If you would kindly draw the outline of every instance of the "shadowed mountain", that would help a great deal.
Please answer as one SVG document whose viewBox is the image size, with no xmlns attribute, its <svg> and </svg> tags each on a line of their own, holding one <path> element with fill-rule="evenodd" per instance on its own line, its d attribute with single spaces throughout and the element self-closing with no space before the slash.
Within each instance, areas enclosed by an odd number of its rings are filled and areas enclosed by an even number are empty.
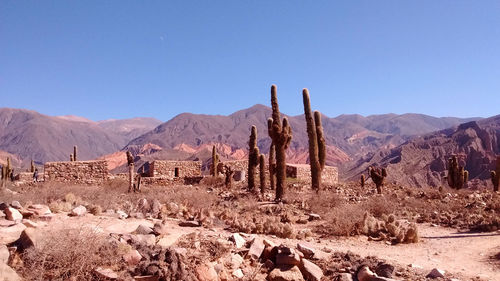
<svg viewBox="0 0 500 281">
<path fill-rule="evenodd" d="M 366 174 L 367 168 L 372 165 L 379 165 L 387 168 L 388 174 L 388 180 L 402 184 L 414 186 L 436 186 L 445 185 L 445 177 L 447 173 L 447 160 L 453 155 L 457 155 L 460 163 L 469 171 L 469 179 L 477 179 L 482 180 L 489 179 L 489 171 L 493 168 L 495 155 L 500 154 L 500 114 L 493 117 L 476 121 L 467 122 L 451 128 L 431 133 L 411 140 L 395 148 L 372 153 L 349 165 L 345 172 L 346 179 L 357 180 L 362 172 Z"/>
</svg>

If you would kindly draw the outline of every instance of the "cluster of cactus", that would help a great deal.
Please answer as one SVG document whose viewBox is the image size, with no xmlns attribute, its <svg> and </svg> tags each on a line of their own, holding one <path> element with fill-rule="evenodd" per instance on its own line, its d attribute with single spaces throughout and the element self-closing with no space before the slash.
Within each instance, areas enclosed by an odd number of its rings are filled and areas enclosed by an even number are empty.
<svg viewBox="0 0 500 281">
<path fill-rule="evenodd" d="M 495 192 L 499 191 L 500 179 L 500 156 L 498 156 L 496 160 L 496 171 L 491 171 L 491 180 L 493 185 L 493 189 Z"/>
<path fill-rule="evenodd" d="M 219 175 L 218 174 L 218 170 L 219 156 L 217 153 L 215 145 L 214 145 L 212 149 L 212 163 L 210 167 L 210 175 L 215 176 Z"/>
<path fill-rule="evenodd" d="M 276 85 L 271 85 L 271 92 L 272 118 L 268 119 L 268 133 L 275 147 L 276 159 L 276 195 L 275 200 L 280 202 L 283 198 L 284 190 L 286 183 L 286 156 L 285 152 L 291 143 L 292 135 L 291 128 L 286 117 L 281 120 L 277 97 L 277 89 Z"/>
<path fill-rule="evenodd" d="M 270 181 L 270 186 L 271 190 L 274 190 L 276 186 L 276 172 L 275 153 L 275 147 L 273 142 L 271 142 L 269 153 L 268 166 Z"/>
<path fill-rule="evenodd" d="M 449 186 L 454 189 L 460 189 L 464 187 L 464 184 L 466 184 L 468 180 L 469 175 L 467 170 L 464 170 L 464 167 L 458 164 L 458 161 L 456 156 L 452 156 L 452 157 L 448 159 L 448 172 L 447 181 Z"/>
<path fill-rule="evenodd" d="M 70 154 L 70 161 L 77 161 L 77 148 L 76 144 L 73 148 L 73 152 L 74 153 Z"/>
<path fill-rule="evenodd" d="M 369 167 L 368 171 L 371 178 L 375 184 L 376 185 L 377 193 L 380 194 L 382 193 L 382 188 L 385 182 L 385 178 L 387 177 L 387 172 L 385 168 Z M 364 176 L 361 178 L 364 179 Z M 364 180 L 363 183 L 364 185 Z"/>
<path fill-rule="evenodd" d="M 311 174 L 312 188 L 318 191 L 321 185 L 321 174 L 323 169 L 325 165 L 326 157 L 326 149 L 325 140 L 323 134 L 323 129 L 321 121 L 321 113 L 318 111 L 314 111 L 314 115 L 311 110 L 310 99 L 308 89 L 303 89 L 303 101 L 305 117 L 307 128 L 308 139 L 309 147 L 309 155 Z"/>
<path fill-rule="evenodd" d="M 363 219 L 363 226 L 362 233 L 368 236 L 374 240 L 383 240 L 390 241 L 394 244 L 401 243 L 417 243 L 419 240 L 418 231 L 417 227 L 415 223 L 406 224 L 401 221 L 397 221 L 394 215 L 392 214 L 388 216 L 384 215 L 380 221 L 366 212 Z"/>
<path fill-rule="evenodd" d="M 265 161 L 265 156 L 262 154 L 260 154 L 259 159 L 259 167 L 260 185 L 260 189 L 261 193 L 264 193 L 265 191 L 266 180 L 265 177 L 266 175 L 265 170 L 266 166 Z"/>
<path fill-rule="evenodd" d="M 255 181 L 256 169 L 259 163 L 259 156 L 260 154 L 259 149 L 257 145 L 257 130 L 256 126 L 252 126 L 251 129 L 251 134 L 249 140 L 249 150 L 248 173 L 248 189 L 250 190 L 254 190 L 255 186 Z"/>
</svg>

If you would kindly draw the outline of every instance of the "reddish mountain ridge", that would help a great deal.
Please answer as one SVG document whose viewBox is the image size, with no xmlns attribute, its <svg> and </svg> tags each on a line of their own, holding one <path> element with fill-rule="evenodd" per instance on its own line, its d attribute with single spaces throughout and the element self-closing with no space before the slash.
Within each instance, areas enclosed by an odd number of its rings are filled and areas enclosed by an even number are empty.
<svg viewBox="0 0 500 281">
<path fill-rule="evenodd" d="M 362 173 L 366 173 L 367 168 L 372 165 L 387 167 L 389 181 L 411 186 L 437 186 L 446 185 L 445 178 L 447 174 L 447 159 L 453 155 L 457 155 L 461 163 L 469 173 L 469 179 L 485 180 L 489 179 L 489 171 L 493 169 L 495 156 L 500 154 L 500 115 L 489 118 L 465 123 L 455 127 L 428 134 L 411 140 L 395 148 L 383 150 L 369 155 L 349 165 L 345 172 L 345 178 L 351 180 L 357 180 Z"/>
</svg>

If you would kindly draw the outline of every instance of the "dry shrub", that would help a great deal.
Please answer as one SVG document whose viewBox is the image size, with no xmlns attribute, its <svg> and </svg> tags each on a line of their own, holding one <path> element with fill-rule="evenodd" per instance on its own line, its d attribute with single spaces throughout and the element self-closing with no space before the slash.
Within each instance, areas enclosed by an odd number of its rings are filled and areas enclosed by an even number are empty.
<svg viewBox="0 0 500 281">
<path fill-rule="evenodd" d="M 45 236 L 51 238 L 45 240 L 38 248 L 32 247 L 28 249 L 23 253 L 24 269 L 22 273 L 25 280 L 97 280 L 93 272 L 98 267 L 113 267 L 116 269 L 120 266 L 122 253 L 119 248 L 107 241 L 105 237 L 88 228 L 81 228 L 53 231 Z"/>
<path fill-rule="evenodd" d="M 396 203 L 393 199 L 389 198 L 387 198 L 387 196 L 380 197 L 382 196 L 375 196 L 371 197 L 366 201 L 361 204 L 360 208 L 368 212 L 374 216 L 378 218 L 380 218 L 384 215 L 388 215 L 394 212 L 396 204 Z"/>
<path fill-rule="evenodd" d="M 206 176 L 200 181 L 200 185 L 202 185 L 210 187 L 220 187 L 225 186 L 225 178 L 220 176 L 215 177 L 211 176 Z"/>
<path fill-rule="evenodd" d="M 326 223 L 317 226 L 316 229 L 317 232 L 327 236 L 331 235 L 336 236 L 345 236 L 358 235 L 361 231 L 363 221 L 363 217 L 365 212 L 359 205 L 355 204 L 341 204 L 331 209 L 329 213 L 323 217 L 326 221 Z"/>
</svg>

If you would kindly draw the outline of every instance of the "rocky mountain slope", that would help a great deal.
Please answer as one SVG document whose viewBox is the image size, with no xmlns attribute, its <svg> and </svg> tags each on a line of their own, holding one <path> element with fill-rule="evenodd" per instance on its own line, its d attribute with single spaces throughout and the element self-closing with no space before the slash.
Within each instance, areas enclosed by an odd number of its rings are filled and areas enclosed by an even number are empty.
<svg viewBox="0 0 500 281">
<path fill-rule="evenodd" d="M 108 132 L 112 132 L 120 136 L 122 136 L 127 143 L 132 140 L 150 131 L 162 123 L 163 122 L 155 118 L 139 117 L 134 118 L 124 119 L 112 119 L 100 121 L 97 122 L 98 126 L 108 131 Z"/>
<path fill-rule="evenodd" d="M 357 180 L 362 172 L 366 174 L 366 169 L 372 165 L 379 165 L 387 168 L 389 181 L 412 186 L 436 186 L 445 185 L 445 177 L 447 173 L 447 159 L 453 155 L 457 155 L 461 163 L 469 173 L 469 179 L 489 179 L 489 170 L 493 169 L 495 155 L 500 154 L 500 114 L 493 117 L 476 121 L 467 122 L 455 127 L 439 131 L 415 138 L 395 148 L 383 150 L 366 156 L 353 163 L 345 170 L 346 179 Z"/>
<path fill-rule="evenodd" d="M 468 121 L 470 119 L 450 118 L 439 118 L 418 114 L 406 114 L 402 115 L 390 114 L 366 116 L 356 115 L 343 115 L 332 118 L 323 115 L 323 124 L 328 151 L 327 162 L 332 165 L 338 165 L 380 149 L 397 147 L 412 136 L 443 129 Z M 267 120 L 271 115 L 271 109 L 263 105 L 256 105 L 250 108 L 238 111 L 228 116 L 214 115 L 200 115 L 188 113 L 183 113 L 160 125 L 153 130 L 131 141 L 125 149 L 136 150 L 147 144 L 153 144 L 165 149 L 182 149 L 179 145 L 184 144 L 190 147 L 197 147 L 209 144 L 218 143 L 225 144 L 235 149 L 241 148 L 246 149 L 251 125 L 256 125 L 258 130 L 258 145 L 262 153 L 268 153 L 270 142 L 267 132 Z M 292 144 L 289 150 L 290 155 L 289 162 L 306 163 L 308 159 L 307 152 L 308 144 L 305 121 L 303 115 L 297 116 L 288 116 L 293 132 Z"/>
</svg>

